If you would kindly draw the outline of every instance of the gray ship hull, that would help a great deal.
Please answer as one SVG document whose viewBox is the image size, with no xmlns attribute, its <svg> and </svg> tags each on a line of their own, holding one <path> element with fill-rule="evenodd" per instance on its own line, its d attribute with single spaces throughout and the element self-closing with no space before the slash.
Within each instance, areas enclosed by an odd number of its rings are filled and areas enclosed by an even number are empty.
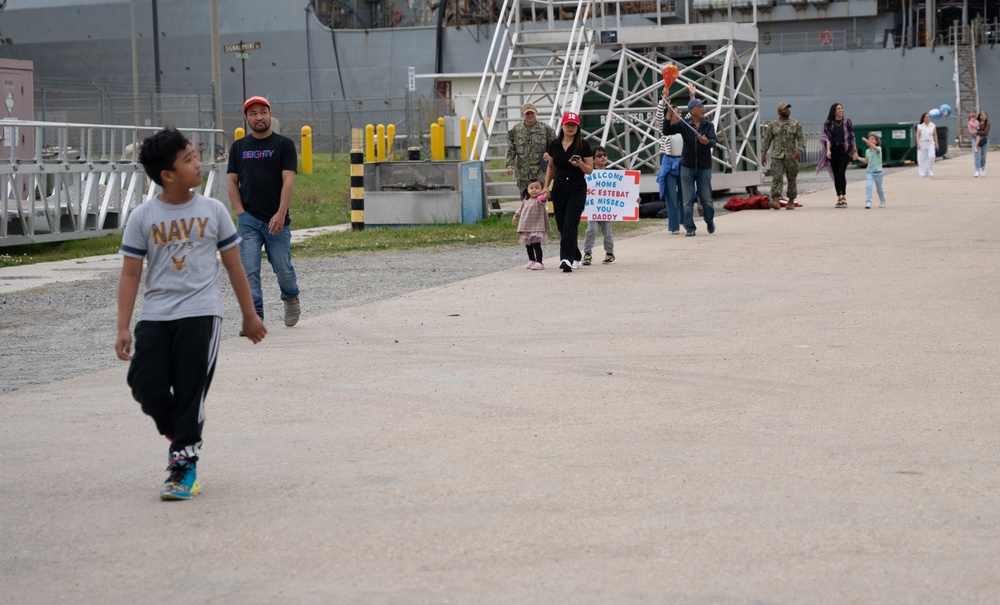
<svg viewBox="0 0 1000 605">
<path fill-rule="evenodd" d="M 279 102 L 334 102 L 355 112 L 354 126 L 365 124 L 370 114 L 380 120 L 408 94 L 410 66 L 419 75 L 435 74 L 437 30 L 430 26 L 366 30 L 326 30 L 304 9 L 307 1 L 218 0 L 221 45 L 260 41 L 260 47 L 244 62 L 231 53 L 223 53 L 221 84 L 225 116 L 222 126 L 229 131 L 239 125 L 245 78 L 246 94 L 261 94 Z M 822 122 L 831 103 L 841 102 L 855 123 L 915 121 L 922 112 L 944 103 L 955 104 L 954 53 L 952 48 L 874 48 L 785 52 L 761 43 L 760 89 L 765 118 L 780 99 L 792 103 L 794 116 L 807 123 Z M 132 65 L 129 0 L 80 1 L 64 0 L 10 0 L 0 16 L 0 57 L 33 60 L 37 85 L 53 88 L 64 86 L 99 87 L 130 92 Z M 160 87 L 165 92 L 206 94 L 205 105 L 210 108 L 212 92 L 209 3 L 204 0 L 175 0 L 159 3 Z M 445 27 L 441 71 L 446 74 L 474 74 L 482 71 L 492 32 L 489 26 Z M 1000 47 L 985 45 L 977 49 L 980 106 L 986 110 L 1000 107 Z M 150 2 L 137 3 L 138 59 L 142 94 L 150 93 L 155 85 Z M 768 38 L 795 31 L 796 23 L 758 25 Z M 434 97 L 434 80 L 428 77 L 415 80 L 416 93 L 426 98 Z M 45 119 L 79 121 L 73 115 L 47 115 Z"/>
</svg>

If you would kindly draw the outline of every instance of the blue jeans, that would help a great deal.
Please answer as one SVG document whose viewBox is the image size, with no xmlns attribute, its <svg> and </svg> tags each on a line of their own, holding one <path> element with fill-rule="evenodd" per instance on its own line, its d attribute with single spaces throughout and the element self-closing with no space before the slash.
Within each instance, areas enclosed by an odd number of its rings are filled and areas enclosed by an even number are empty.
<svg viewBox="0 0 1000 605">
<path fill-rule="evenodd" d="M 291 232 L 287 225 L 276 235 L 270 235 L 267 222 L 259 220 L 247 211 L 237 216 L 237 230 L 241 240 L 239 245 L 241 261 L 247 275 L 256 313 L 263 319 L 264 309 L 260 275 L 261 265 L 261 247 L 267 254 L 268 260 L 277 278 L 282 301 L 297 298 L 300 292 L 297 283 L 295 270 L 291 263 Z"/>
<path fill-rule="evenodd" d="M 876 189 L 880 202 L 884 203 L 886 201 L 883 189 L 883 172 L 879 171 L 880 172 L 867 172 L 866 181 L 866 206 L 871 203 L 872 198 L 873 184 Z"/>
<path fill-rule="evenodd" d="M 663 168 L 666 163 L 666 157 L 661 163 L 661 169 L 658 177 L 660 192 L 660 199 L 664 201 L 668 216 L 668 230 L 672 232 L 679 231 L 679 227 L 681 219 L 680 202 L 679 204 L 678 195 L 680 184 L 680 178 L 679 174 L 673 174 L 669 172 L 665 172 Z"/>
<path fill-rule="evenodd" d="M 696 230 L 694 222 L 694 202 L 696 195 L 700 202 L 704 219 L 707 226 L 714 226 L 714 202 L 712 196 L 712 169 L 693 169 L 681 166 L 681 186 L 684 205 L 683 220 L 686 229 L 692 232 Z"/>
<path fill-rule="evenodd" d="M 988 141 L 987 143 L 974 149 L 974 155 L 975 169 L 980 170 L 984 169 L 986 164 L 986 158 L 988 151 Z"/>
</svg>

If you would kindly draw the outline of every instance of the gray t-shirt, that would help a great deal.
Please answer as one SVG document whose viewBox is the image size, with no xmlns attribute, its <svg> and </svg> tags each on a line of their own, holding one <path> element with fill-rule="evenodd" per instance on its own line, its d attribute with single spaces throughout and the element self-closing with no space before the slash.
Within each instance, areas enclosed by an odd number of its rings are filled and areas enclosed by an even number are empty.
<svg viewBox="0 0 1000 605">
<path fill-rule="evenodd" d="M 223 316 L 217 252 L 237 245 L 240 240 L 229 213 L 220 201 L 197 194 L 190 201 L 179 205 L 167 204 L 155 197 L 149 199 L 132 212 L 125 227 L 120 253 L 126 256 L 146 260 L 146 287 L 139 320 L 166 321 L 187 317 L 208 316 Z"/>
</svg>

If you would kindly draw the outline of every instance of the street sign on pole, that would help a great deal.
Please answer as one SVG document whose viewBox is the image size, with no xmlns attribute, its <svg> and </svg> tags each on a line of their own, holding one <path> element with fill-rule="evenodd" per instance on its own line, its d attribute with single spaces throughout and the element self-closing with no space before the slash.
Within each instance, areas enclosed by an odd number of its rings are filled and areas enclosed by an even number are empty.
<svg viewBox="0 0 1000 605">
<path fill-rule="evenodd" d="M 261 42 L 257 41 L 253 42 L 241 42 L 237 44 L 224 45 L 224 52 L 231 53 L 238 53 L 250 50 L 256 50 L 261 48 Z"/>
<path fill-rule="evenodd" d="M 258 41 L 250 42 L 241 41 L 236 44 L 224 45 L 224 52 L 229 53 L 234 53 L 236 58 L 241 59 L 241 68 L 243 84 L 243 98 L 246 99 L 246 88 L 245 65 L 245 60 L 251 58 L 250 50 L 256 50 L 261 48 L 261 42 Z"/>
</svg>

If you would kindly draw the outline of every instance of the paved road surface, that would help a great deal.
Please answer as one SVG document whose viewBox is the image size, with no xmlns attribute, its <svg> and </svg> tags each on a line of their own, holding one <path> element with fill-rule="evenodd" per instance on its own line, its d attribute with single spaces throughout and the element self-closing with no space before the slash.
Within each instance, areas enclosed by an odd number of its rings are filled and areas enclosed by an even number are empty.
<svg viewBox="0 0 1000 605">
<path fill-rule="evenodd" d="M 276 330 L 258 347 L 236 338 L 225 339 L 208 405 L 201 496 L 187 503 L 157 501 L 166 444 L 127 396 L 123 366 L 0 396 L 1 603 L 693 603 L 995 603 L 1000 590 L 999 442 L 996 419 L 1000 336 L 996 184 L 971 177 L 968 160 L 940 162 L 934 179 L 918 179 L 915 168 L 887 177 L 888 209 L 863 210 L 859 183 L 849 185 L 850 208 L 836 211 L 828 191 L 805 196 L 802 210 L 740 212 L 720 217 L 718 234 L 685 238 L 658 232 L 620 241 L 622 262 L 566 274 L 512 269 L 306 318 L 294 330 Z"/>
</svg>

